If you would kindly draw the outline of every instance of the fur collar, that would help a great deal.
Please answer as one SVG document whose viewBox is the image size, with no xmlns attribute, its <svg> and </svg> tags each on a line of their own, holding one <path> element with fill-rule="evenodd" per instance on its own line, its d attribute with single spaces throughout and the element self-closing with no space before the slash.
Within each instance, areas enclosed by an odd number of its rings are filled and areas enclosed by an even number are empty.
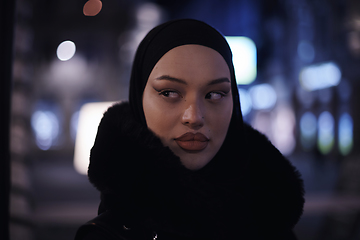
<svg viewBox="0 0 360 240">
<path fill-rule="evenodd" d="M 163 146 L 158 138 L 149 130 L 134 120 L 128 103 L 124 102 L 113 106 L 106 112 L 99 126 L 97 136 L 91 152 L 88 174 L 90 182 L 102 193 L 105 208 L 118 212 L 122 219 L 129 224 L 139 224 L 155 230 L 167 232 L 185 236 L 199 236 L 210 239 L 223 239 L 236 236 L 252 235 L 260 229 L 268 234 L 272 233 L 280 235 L 291 230 L 301 216 L 304 202 L 304 196 L 303 183 L 298 172 L 291 164 L 269 141 L 266 137 L 248 125 L 244 125 L 244 138 L 227 139 L 219 153 L 206 167 L 198 171 L 192 171 L 185 168 L 177 157 L 168 148 Z"/>
</svg>

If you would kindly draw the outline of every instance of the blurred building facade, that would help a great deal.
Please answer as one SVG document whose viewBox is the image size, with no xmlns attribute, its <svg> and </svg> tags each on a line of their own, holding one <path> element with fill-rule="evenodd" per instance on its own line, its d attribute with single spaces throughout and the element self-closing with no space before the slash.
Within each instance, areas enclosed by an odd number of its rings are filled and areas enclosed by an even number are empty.
<svg viewBox="0 0 360 240">
<path fill-rule="evenodd" d="M 304 178 L 307 201 L 303 218 L 295 229 L 300 240 L 360 239 L 360 180 L 357 175 L 360 169 L 360 158 L 357 146 L 360 140 L 359 118 L 360 100 L 358 95 L 360 75 L 360 6 L 357 0 L 341 1 L 311 0 L 247 0 L 141 1 L 111 0 L 102 2 L 102 10 L 95 16 L 84 16 L 83 8 L 87 1 L 70 1 L 18 0 L 14 48 L 11 141 L 12 184 L 11 199 L 11 239 L 68 239 L 73 237 L 78 226 L 96 215 L 99 195 L 88 182 L 86 176 L 77 173 L 72 165 L 79 109 L 84 103 L 127 100 L 129 81 L 132 60 L 138 43 L 151 28 L 164 21 L 177 18 L 195 18 L 211 24 L 227 36 L 245 36 L 253 40 L 257 49 L 257 75 L 255 80 L 247 85 L 239 85 L 240 93 L 245 120 L 264 133 L 297 166 Z M 66 61 L 58 60 L 56 53 L 59 44 L 70 39 L 76 46 L 75 56 Z M 269 94 L 270 88 L 275 94 L 274 104 L 267 106 L 260 105 L 263 98 L 256 98 L 256 92 L 263 91 Z M 250 100 L 248 105 L 243 105 L 247 94 Z"/>
<path fill-rule="evenodd" d="M 32 139 L 32 135 L 30 123 L 32 102 L 35 96 L 33 94 L 33 83 L 32 72 L 35 66 L 32 60 L 33 53 L 32 46 L 34 34 L 32 22 L 32 9 L 29 1 L 24 0 L 17 3 L 16 8 L 16 15 L 14 27 L 14 45 L 13 68 L 13 77 L 11 103 L 10 145 L 11 167 L 10 217 L 10 222 L 9 231 L 11 239 L 33 239 L 34 222 L 32 221 L 33 207 L 32 188 L 29 169 L 31 152 Z"/>
</svg>

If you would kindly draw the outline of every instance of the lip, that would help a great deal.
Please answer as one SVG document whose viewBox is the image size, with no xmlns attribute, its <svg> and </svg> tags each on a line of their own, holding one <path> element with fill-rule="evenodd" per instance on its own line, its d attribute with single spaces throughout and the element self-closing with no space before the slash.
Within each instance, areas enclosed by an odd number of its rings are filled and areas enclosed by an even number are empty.
<svg viewBox="0 0 360 240">
<path fill-rule="evenodd" d="M 177 138 L 175 138 L 176 143 L 180 146 L 179 147 L 186 151 L 194 152 L 198 152 L 203 150 L 207 147 L 209 140 L 204 134 L 200 133 L 194 133 L 188 132 L 184 134 Z"/>
</svg>

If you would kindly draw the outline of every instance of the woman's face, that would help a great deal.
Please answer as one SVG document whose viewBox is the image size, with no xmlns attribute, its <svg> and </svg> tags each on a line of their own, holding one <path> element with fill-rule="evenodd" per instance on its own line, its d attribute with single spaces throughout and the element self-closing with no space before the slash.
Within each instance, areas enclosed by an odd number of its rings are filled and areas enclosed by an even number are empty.
<svg viewBox="0 0 360 240">
<path fill-rule="evenodd" d="M 157 63 L 149 76 L 143 95 L 143 108 L 147 125 L 161 140 L 164 145 L 169 147 L 180 159 L 184 166 L 192 170 L 200 169 L 210 162 L 219 150 L 226 136 L 232 114 L 233 107 L 230 72 L 228 66 L 223 58 L 216 50 L 200 45 L 182 45 L 167 52 Z"/>
</svg>

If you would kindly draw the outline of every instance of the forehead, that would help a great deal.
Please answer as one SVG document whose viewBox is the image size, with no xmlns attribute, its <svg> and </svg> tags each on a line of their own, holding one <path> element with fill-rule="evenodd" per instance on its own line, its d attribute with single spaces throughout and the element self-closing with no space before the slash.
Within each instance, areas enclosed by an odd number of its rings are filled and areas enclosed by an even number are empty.
<svg viewBox="0 0 360 240">
<path fill-rule="evenodd" d="M 180 75 L 185 77 L 188 75 L 207 75 L 203 77 L 217 78 L 218 77 L 226 77 L 230 78 L 230 71 L 228 66 L 222 55 L 215 50 L 211 48 L 205 46 L 193 44 L 189 44 L 187 45 L 182 45 L 174 48 L 170 50 L 165 54 L 159 60 L 154 67 L 150 76 L 155 73 L 158 74 L 175 74 Z"/>
</svg>

